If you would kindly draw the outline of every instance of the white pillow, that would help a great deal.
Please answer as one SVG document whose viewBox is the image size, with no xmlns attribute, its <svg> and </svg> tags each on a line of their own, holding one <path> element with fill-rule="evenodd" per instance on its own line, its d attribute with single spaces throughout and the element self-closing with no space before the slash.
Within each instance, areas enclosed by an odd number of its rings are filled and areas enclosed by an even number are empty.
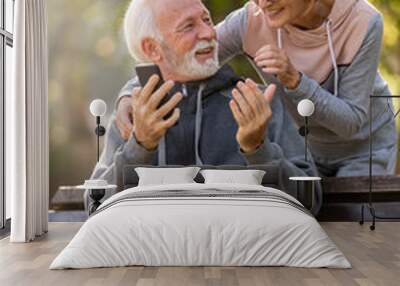
<svg viewBox="0 0 400 286">
<path fill-rule="evenodd" d="M 135 170 L 139 177 L 138 186 L 154 185 L 177 184 L 191 183 L 195 183 L 194 179 L 198 173 L 200 169 L 199 167 L 192 167 L 170 168 L 156 168 L 137 167 Z"/>
<path fill-rule="evenodd" d="M 207 169 L 200 172 L 204 178 L 206 184 L 213 183 L 234 183 L 239 184 L 258 185 L 262 185 L 262 180 L 266 172 L 261 170 L 221 170 Z"/>
</svg>

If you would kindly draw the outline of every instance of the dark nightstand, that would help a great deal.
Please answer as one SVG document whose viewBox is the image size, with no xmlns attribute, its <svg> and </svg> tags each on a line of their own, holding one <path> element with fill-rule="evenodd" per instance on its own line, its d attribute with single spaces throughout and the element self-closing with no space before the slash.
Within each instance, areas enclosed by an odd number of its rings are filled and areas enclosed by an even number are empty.
<svg viewBox="0 0 400 286">
<path fill-rule="evenodd" d="M 315 189 L 315 183 L 320 181 L 323 180 L 319 177 L 290 177 L 289 180 L 294 181 L 296 181 L 297 185 L 296 192 L 296 199 L 297 199 L 309 210 L 311 210 L 313 206 Z M 304 192 L 300 194 L 299 193 L 300 184 L 304 184 Z"/>
</svg>

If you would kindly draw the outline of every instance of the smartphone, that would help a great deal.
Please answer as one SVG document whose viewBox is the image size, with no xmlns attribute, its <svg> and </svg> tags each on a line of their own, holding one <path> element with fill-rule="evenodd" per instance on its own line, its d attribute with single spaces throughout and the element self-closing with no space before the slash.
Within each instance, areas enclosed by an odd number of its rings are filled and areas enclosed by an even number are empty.
<svg viewBox="0 0 400 286">
<path fill-rule="evenodd" d="M 141 87 L 145 86 L 149 80 L 151 76 L 155 74 L 159 76 L 159 81 L 156 86 L 154 90 L 154 92 L 156 91 L 163 85 L 164 81 L 160 70 L 158 66 L 154 64 L 148 63 L 146 64 L 140 64 L 135 67 L 136 73 L 138 77 Z M 173 96 L 169 93 L 167 93 L 161 101 L 159 106 L 158 107 L 158 108 L 166 103 Z M 164 118 L 169 118 L 172 114 L 174 110 L 174 108 L 172 111 L 167 114 Z"/>
</svg>

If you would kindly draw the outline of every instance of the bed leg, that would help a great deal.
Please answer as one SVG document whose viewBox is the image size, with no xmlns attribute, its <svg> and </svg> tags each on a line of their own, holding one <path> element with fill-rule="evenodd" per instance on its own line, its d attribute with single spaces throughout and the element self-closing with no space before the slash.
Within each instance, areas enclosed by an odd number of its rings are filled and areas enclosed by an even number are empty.
<svg viewBox="0 0 400 286">
<path fill-rule="evenodd" d="M 361 207 L 361 220 L 359 222 L 360 225 L 363 225 L 364 223 L 364 204 L 362 204 Z"/>
</svg>

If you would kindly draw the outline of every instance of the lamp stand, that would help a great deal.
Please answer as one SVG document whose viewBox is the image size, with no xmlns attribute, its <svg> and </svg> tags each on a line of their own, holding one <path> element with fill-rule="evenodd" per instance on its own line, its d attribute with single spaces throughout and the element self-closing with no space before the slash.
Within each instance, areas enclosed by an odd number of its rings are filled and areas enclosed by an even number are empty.
<svg viewBox="0 0 400 286">
<path fill-rule="evenodd" d="M 299 129 L 299 133 L 303 138 L 304 136 L 305 142 L 305 153 L 304 151 L 305 157 L 305 161 L 308 162 L 308 136 L 309 130 L 308 126 L 309 122 L 309 117 L 307 116 L 305 116 L 305 125 L 300 127 Z"/>
<path fill-rule="evenodd" d="M 304 135 L 305 139 L 305 162 L 308 162 L 308 134 L 309 130 L 308 129 L 308 116 L 306 116 L 305 119 L 305 137 Z"/>
<path fill-rule="evenodd" d="M 105 135 L 106 131 L 105 126 L 104 128 L 101 124 L 101 121 L 100 116 L 96 116 L 96 124 L 97 126 L 95 130 L 95 134 L 97 135 L 97 162 L 99 162 L 100 152 L 100 146 L 99 148 L 100 141 L 100 137 Z"/>
</svg>

